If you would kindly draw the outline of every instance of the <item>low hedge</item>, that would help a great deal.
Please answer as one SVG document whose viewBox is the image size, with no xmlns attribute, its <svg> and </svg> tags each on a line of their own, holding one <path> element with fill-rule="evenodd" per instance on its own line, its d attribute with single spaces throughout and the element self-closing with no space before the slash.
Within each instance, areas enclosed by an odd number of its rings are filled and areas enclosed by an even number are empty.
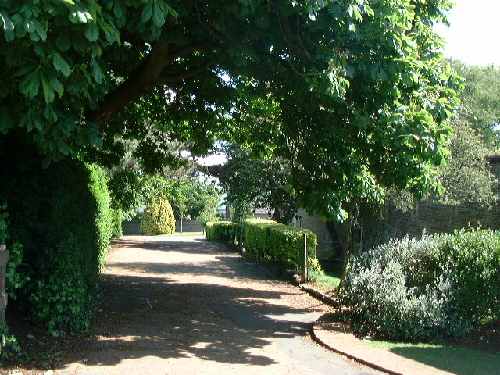
<svg viewBox="0 0 500 375">
<path fill-rule="evenodd" d="M 500 233 L 488 230 L 462 230 L 451 234 L 426 236 L 420 240 L 406 238 L 392 241 L 360 255 L 353 260 L 340 293 L 342 303 L 345 307 L 344 317 L 350 320 L 354 330 L 361 334 L 387 339 L 412 341 L 431 340 L 443 337 L 459 337 L 467 334 L 484 322 L 500 318 Z"/>
<path fill-rule="evenodd" d="M 240 228 L 239 224 L 228 221 L 219 221 L 217 222 L 208 222 L 205 227 L 206 236 L 207 240 L 212 241 L 221 241 L 230 243 L 234 243 L 239 233 Z"/>
<path fill-rule="evenodd" d="M 308 265 L 318 264 L 312 260 L 316 258 L 317 238 L 316 234 L 309 230 L 292 227 L 269 220 L 249 219 L 244 222 L 243 227 L 243 241 L 246 253 L 250 257 L 262 262 L 272 263 L 280 265 L 286 268 L 300 269 L 303 268 L 304 258 L 304 235 L 307 235 L 307 243 Z"/>
<path fill-rule="evenodd" d="M 304 235 L 307 235 L 308 263 L 310 268 L 320 272 L 319 264 L 316 260 L 317 237 L 312 231 L 297 228 L 278 223 L 270 220 L 250 219 L 245 221 L 242 225 L 227 221 L 223 221 L 207 223 L 206 230 L 206 236 L 208 240 L 213 240 L 233 243 L 239 239 L 240 235 L 245 249 L 246 256 L 261 262 L 277 264 L 287 269 L 291 268 L 297 270 L 303 268 L 304 256 Z"/>
</svg>

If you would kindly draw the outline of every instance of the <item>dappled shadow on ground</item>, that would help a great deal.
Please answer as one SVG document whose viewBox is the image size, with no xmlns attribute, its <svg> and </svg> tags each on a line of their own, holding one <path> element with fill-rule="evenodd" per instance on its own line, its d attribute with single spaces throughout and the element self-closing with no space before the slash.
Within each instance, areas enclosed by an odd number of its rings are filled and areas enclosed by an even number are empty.
<svg viewBox="0 0 500 375">
<path fill-rule="evenodd" d="M 216 260 L 196 263 L 162 263 L 134 262 L 110 264 L 113 269 L 121 272 L 146 273 L 157 276 L 184 274 L 189 274 L 199 276 L 226 277 L 259 280 L 263 281 L 274 276 L 271 272 L 256 265 L 249 267 L 249 263 L 238 257 L 224 256 L 215 256 Z"/>
<path fill-rule="evenodd" d="M 274 269 L 250 262 L 241 257 L 227 245 L 204 241 L 192 241 L 170 240 L 164 237 L 148 237 L 134 236 L 133 239 L 123 239 L 116 242 L 117 252 L 120 248 L 137 249 L 145 249 L 149 251 L 158 251 L 166 253 L 180 253 L 184 255 L 211 255 L 208 261 L 202 259 L 194 262 L 174 262 L 170 261 L 161 263 L 153 262 L 126 262 L 108 263 L 108 266 L 118 270 L 129 271 L 135 273 L 149 273 L 157 275 L 161 275 L 189 273 L 195 275 L 201 275 L 221 277 L 246 278 L 255 280 L 282 279 L 286 276 Z"/>
<path fill-rule="evenodd" d="M 270 304 L 263 299 L 278 299 L 282 293 L 209 284 L 174 284 L 163 281 L 155 281 L 149 278 L 107 275 L 103 281 L 103 306 L 94 327 L 94 335 L 78 346 L 85 349 L 68 355 L 63 362 L 68 363 L 84 360 L 87 365 L 114 365 L 125 359 L 138 358 L 151 355 L 162 358 L 179 358 L 193 356 L 214 361 L 228 363 L 245 363 L 262 366 L 272 364 L 273 360 L 265 356 L 252 354 L 249 350 L 266 346 L 271 338 L 288 338 L 298 335 L 305 335 L 308 325 L 297 321 L 284 321 L 271 319 L 262 314 L 277 316 L 292 313 L 296 314 L 305 313 L 303 309 L 294 309 L 287 306 Z"/>
<path fill-rule="evenodd" d="M 433 367 L 442 370 L 459 375 L 487 375 L 498 374 L 500 370 L 500 353 L 496 354 L 456 347 L 429 347 L 407 346 L 395 347 L 390 349 L 391 352 L 416 361 Z"/>
<path fill-rule="evenodd" d="M 222 243 L 216 243 L 207 241 L 203 239 L 194 240 L 192 239 L 184 239 L 181 237 L 175 237 L 171 238 L 164 236 L 134 236 L 132 237 L 125 237 L 119 240 L 116 240 L 114 243 L 117 248 L 137 248 L 154 251 L 171 252 L 180 252 L 186 254 L 210 254 L 222 252 L 231 252 L 232 249 L 229 246 Z"/>
<path fill-rule="evenodd" d="M 310 323 L 304 323 L 304 314 L 313 312 L 317 306 L 294 307 L 282 301 L 283 296 L 294 297 L 296 292 L 285 292 L 281 289 L 261 286 L 255 289 L 255 284 L 266 277 L 259 268 L 206 242 L 162 241 L 147 242 L 138 240 L 121 240 L 118 246 L 167 252 L 172 251 L 188 254 L 213 254 L 206 262 L 180 263 L 159 263 L 137 262 L 141 257 L 132 258 L 133 262 L 118 262 L 109 264 L 112 271 L 103 275 L 101 283 L 102 298 L 91 333 L 85 337 L 59 339 L 64 344 L 57 349 L 61 353 L 48 367 L 61 369 L 72 363 L 79 362 L 89 365 L 116 365 L 124 360 L 153 356 L 164 359 L 197 357 L 201 359 L 225 363 L 265 366 L 275 363 L 271 357 L 254 351 L 270 344 L 270 340 L 306 335 Z M 229 281 L 218 282 L 196 282 L 200 275 L 222 277 Z M 238 283 L 229 282 L 236 277 L 240 279 Z M 34 363 L 31 368 L 39 368 L 39 363 Z"/>
</svg>

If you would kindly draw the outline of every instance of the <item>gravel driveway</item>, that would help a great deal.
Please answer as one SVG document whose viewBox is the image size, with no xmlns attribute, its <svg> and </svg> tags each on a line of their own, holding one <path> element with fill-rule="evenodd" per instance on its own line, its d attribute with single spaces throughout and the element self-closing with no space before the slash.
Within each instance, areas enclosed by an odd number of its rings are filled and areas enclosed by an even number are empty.
<svg viewBox="0 0 500 375">
<path fill-rule="evenodd" d="M 99 312 L 95 329 L 96 337 L 75 350 L 74 358 L 58 374 L 155 374 L 239 374 L 327 374 L 331 375 L 352 374 L 375 374 L 375 372 L 330 352 L 315 344 L 308 336 L 309 325 L 325 311 L 325 307 L 290 284 L 273 280 L 264 268 L 246 261 L 220 244 L 211 243 L 199 238 L 184 236 L 157 237 L 127 236 L 118 242 L 109 255 L 103 283 L 103 304 Z"/>
</svg>

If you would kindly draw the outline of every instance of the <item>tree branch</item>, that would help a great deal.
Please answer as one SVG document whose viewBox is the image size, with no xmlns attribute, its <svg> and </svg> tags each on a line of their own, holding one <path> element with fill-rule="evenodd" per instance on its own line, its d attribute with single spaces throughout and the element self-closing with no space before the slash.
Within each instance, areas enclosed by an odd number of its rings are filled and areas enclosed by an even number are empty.
<svg viewBox="0 0 500 375">
<path fill-rule="evenodd" d="M 138 98 L 152 87 L 160 76 L 164 68 L 169 65 L 171 61 L 169 53 L 169 47 L 168 43 L 160 41 L 153 46 L 152 50 L 145 60 L 135 69 L 130 73 L 129 78 L 114 90 L 105 96 L 100 108 L 86 116 L 90 121 L 101 122 L 107 119 L 112 115 L 120 111 L 130 102 Z"/>
<path fill-rule="evenodd" d="M 142 95 L 151 90 L 154 85 L 159 82 L 164 82 L 173 83 L 194 77 L 208 68 L 208 64 L 198 67 L 193 70 L 180 72 L 176 74 L 168 74 L 166 80 L 162 77 L 164 70 L 173 62 L 176 57 L 183 57 L 191 54 L 195 51 L 204 49 L 205 45 L 198 43 L 181 47 L 177 49 L 165 42 L 159 42 L 153 46 L 152 50 L 145 60 L 135 69 L 130 73 L 128 79 L 119 86 L 113 91 L 106 95 L 99 109 L 90 113 L 87 117 L 90 121 L 100 122 L 104 121 L 114 114 L 120 111 L 129 103 L 137 99 Z"/>
</svg>

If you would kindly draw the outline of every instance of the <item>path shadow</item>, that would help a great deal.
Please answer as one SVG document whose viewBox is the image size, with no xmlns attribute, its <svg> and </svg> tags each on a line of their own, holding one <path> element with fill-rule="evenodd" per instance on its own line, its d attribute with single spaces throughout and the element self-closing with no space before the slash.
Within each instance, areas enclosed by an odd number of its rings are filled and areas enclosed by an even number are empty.
<svg viewBox="0 0 500 375">
<path fill-rule="evenodd" d="M 134 236 L 133 238 L 127 237 L 117 240 L 114 243 L 118 251 L 121 248 L 138 248 L 152 251 L 173 252 L 181 252 L 187 254 L 205 254 L 224 253 L 236 253 L 228 244 L 210 242 L 203 239 L 196 240 L 188 239 L 184 240 L 176 239 L 170 239 L 164 236 L 153 237 L 145 236 Z"/>
<path fill-rule="evenodd" d="M 304 319 L 304 314 L 313 312 L 316 307 L 295 308 L 279 300 L 286 294 L 293 295 L 302 293 L 286 293 L 282 291 L 254 289 L 242 282 L 232 285 L 209 283 L 184 282 L 174 276 L 183 273 L 231 278 L 266 279 L 257 265 L 251 264 L 232 254 L 225 253 L 218 245 L 214 246 L 206 242 L 163 241 L 147 242 L 122 240 L 118 246 L 125 247 L 145 248 L 149 250 L 215 254 L 215 260 L 202 263 L 149 263 L 143 262 L 113 263 L 109 266 L 145 274 L 140 276 L 125 272 L 103 274 L 100 286 L 102 297 L 90 334 L 84 337 L 67 337 L 60 340 L 59 351 L 64 353 L 48 366 L 54 369 L 65 369 L 70 363 L 80 362 L 87 365 L 115 365 L 125 360 L 152 356 L 165 359 L 196 357 L 202 359 L 222 363 L 266 366 L 276 363 L 271 357 L 254 351 L 270 345 L 272 340 L 306 335 L 310 326 Z M 36 363 L 31 368 L 38 369 L 40 364 Z"/>
<path fill-rule="evenodd" d="M 123 360 L 153 356 L 164 358 L 186 358 L 192 356 L 208 360 L 225 363 L 240 363 L 264 366 L 274 363 L 273 359 L 264 355 L 253 354 L 250 349 L 264 348 L 274 338 L 289 338 L 306 335 L 309 325 L 300 321 L 275 319 L 268 317 L 289 314 L 302 314 L 310 311 L 271 303 L 267 300 L 278 299 L 283 293 L 272 291 L 259 291 L 247 288 L 237 288 L 211 284 L 177 284 L 140 277 L 105 275 L 102 282 L 104 304 L 94 324 L 93 333 L 90 337 L 79 343 L 79 351 L 68 354 L 57 367 L 64 368 L 66 364 L 84 360 L 87 365 L 115 365 Z"/>
</svg>

